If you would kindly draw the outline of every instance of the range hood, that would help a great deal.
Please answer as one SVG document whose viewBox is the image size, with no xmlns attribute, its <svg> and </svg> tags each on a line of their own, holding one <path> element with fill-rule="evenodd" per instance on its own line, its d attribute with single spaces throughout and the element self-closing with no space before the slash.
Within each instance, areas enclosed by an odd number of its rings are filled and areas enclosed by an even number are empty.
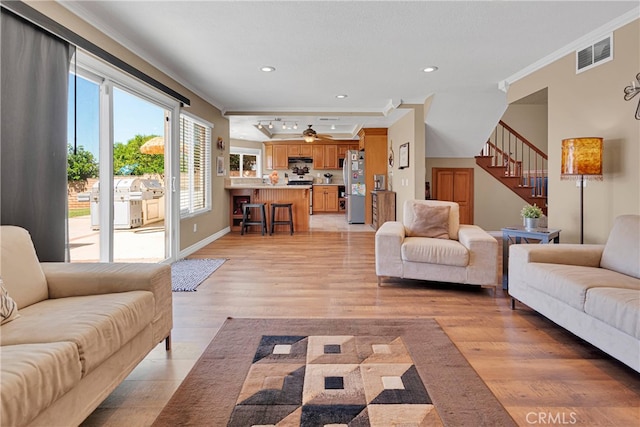
<svg viewBox="0 0 640 427">
<path fill-rule="evenodd" d="M 313 159 L 308 157 L 288 157 L 288 163 L 313 163 Z"/>
</svg>

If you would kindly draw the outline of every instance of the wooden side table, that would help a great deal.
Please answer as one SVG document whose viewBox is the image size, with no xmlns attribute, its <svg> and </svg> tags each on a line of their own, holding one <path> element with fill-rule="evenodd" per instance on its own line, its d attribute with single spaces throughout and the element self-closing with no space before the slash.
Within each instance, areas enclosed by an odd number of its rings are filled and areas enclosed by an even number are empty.
<svg viewBox="0 0 640 427">
<path fill-rule="evenodd" d="M 548 244 L 552 242 L 556 244 L 560 242 L 560 229 L 538 228 L 532 230 L 528 230 L 523 226 L 513 226 L 502 228 L 503 238 L 503 257 L 502 255 L 503 266 L 502 270 L 503 274 L 502 282 L 504 290 L 508 290 L 508 270 L 509 248 L 509 244 L 532 243 Z"/>
</svg>

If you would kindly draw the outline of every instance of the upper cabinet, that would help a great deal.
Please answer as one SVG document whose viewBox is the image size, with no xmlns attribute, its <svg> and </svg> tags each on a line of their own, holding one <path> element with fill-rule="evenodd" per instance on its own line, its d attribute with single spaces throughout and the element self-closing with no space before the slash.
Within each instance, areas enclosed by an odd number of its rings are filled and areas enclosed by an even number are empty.
<svg viewBox="0 0 640 427">
<path fill-rule="evenodd" d="M 308 143 L 302 141 L 272 142 L 265 142 L 265 166 L 267 170 L 280 169 L 288 169 L 288 158 L 311 158 L 313 161 L 313 169 L 325 169 L 335 170 L 339 169 L 339 159 L 344 158 L 348 150 L 358 150 L 358 144 L 356 141 L 344 140 Z"/>
</svg>

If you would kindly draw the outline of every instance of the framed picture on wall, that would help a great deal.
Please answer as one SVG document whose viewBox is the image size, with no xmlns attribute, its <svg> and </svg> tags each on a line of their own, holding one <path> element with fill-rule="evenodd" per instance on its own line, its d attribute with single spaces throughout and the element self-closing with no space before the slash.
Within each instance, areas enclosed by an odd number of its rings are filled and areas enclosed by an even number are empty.
<svg viewBox="0 0 640 427">
<path fill-rule="evenodd" d="M 399 156 L 398 163 L 399 169 L 409 168 L 409 142 L 406 143 L 399 146 Z"/>
<path fill-rule="evenodd" d="M 218 156 L 217 159 L 216 164 L 217 176 L 223 176 L 225 175 L 224 158 L 223 156 Z"/>
</svg>

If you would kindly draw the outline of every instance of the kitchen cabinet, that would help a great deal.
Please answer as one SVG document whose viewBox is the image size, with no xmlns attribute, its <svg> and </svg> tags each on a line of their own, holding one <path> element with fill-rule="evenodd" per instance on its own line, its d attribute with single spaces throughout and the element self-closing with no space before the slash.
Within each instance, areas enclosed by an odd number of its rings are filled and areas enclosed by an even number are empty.
<svg viewBox="0 0 640 427">
<path fill-rule="evenodd" d="M 391 191 L 371 191 L 372 199 L 372 227 L 376 230 L 383 224 L 388 221 L 396 221 L 396 193 Z"/>
<path fill-rule="evenodd" d="M 338 144 L 319 144 L 317 145 L 313 145 L 312 154 L 313 152 L 313 169 L 330 169 L 334 170 L 338 169 Z"/>
<path fill-rule="evenodd" d="M 334 185 L 313 185 L 313 213 L 324 212 L 338 212 L 338 186 Z"/>
<path fill-rule="evenodd" d="M 298 144 L 286 145 L 287 149 L 288 157 L 306 157 L 311 158 L 313 155 L 312 149 L 313 145 L 307 143 L 305 144 Z"/>
<path fill-rule="evenodd" d="M 324 162 L 324 147 L 321 145 L 314 145 L 312 146 L 313 168 L 316 169 L 325 169 Z"/>
<path fill-rule="evenodd" d="M 359 144 L 341 144 L 337 146 L 338 154 L 338 159 L 344 159 L 346 156 L 346 152 L 349 150 L 359 150 Z"/>
<path fill-rule="evenodd" d="M 265 145 L 265 160 L 266 158 L 265 164 L 265 168 L 269 170 L 273 170 L 273 146 L 271 145 Z"/>
<path fill-rule="evenodd" d="M 325 169 L 338 169 L 338 161 L 337 144 L 324 145 L 324 151 Z"/>
<path fill-rule="evenodd" d="M 313 147 L 311 144 L 307 143 L 300 145 L 300 156 L 302 157 L 306 157 L 311 158 L 313 155 L 312 149 Z"/>
<path fill-rule="evenodd" d="M 311 158 L 313 161 L 312 169 L 321 170 L 336 170 L 340 169 L 339 160 L 345 157 L 347 150 L 358 150 L 358 144 L 354 141 L 338 140 L 333 143 L 320 142 L 310 143 L 306 143 L 302 141 L 282 142 L 273 143 L 269 142 L 264 142 L 265 169 L 269 170 L 280 169 L 289 169 L 288 158 Z"/>
<path fill-rule="evenodd" d="M 273 145 L 273 160 L 272 169 L 288 169 L 288 155 L 287 151 L 288 147 L 287 145 Z"/>
<path fill-rule="evenodd" d="M 359 143 L 360 150 L 365 150 L 365 184 L 367 191 L 365 194 L 365 224 L 372 224 L 372 198 L 371 191 L 374 187 L 374 175 L 379 174 L 385 175 L 385 181 L 387 178 L 387 165 L 388 157 L 387 128 L 362 128 L 358 134 L 360 138 Z"/>
<path fill-rule="evenodd" d="M 287 153 L 289 157 L 300 157 L 300 148 L 301 146 L 297 144 L 293 145 L 287 145 Z"/>
</svg>

